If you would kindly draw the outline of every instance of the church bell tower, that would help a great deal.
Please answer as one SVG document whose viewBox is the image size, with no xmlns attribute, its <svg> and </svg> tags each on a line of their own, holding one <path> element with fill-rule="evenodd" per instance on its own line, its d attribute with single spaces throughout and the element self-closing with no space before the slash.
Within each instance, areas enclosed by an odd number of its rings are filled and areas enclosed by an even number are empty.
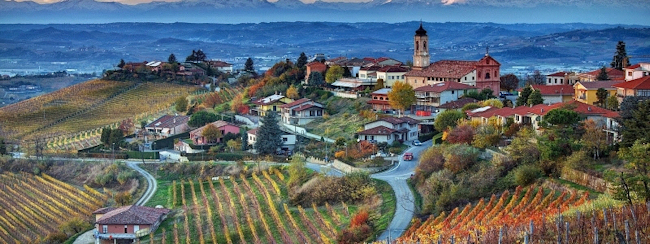
<svg viewBox="0 0 650 244">
<path fill-rule="evenodd" d="M 425 29 L 424 31 L 423 27 L 421 22 L 419 29 L 415 31 L 414 41 L 413 70 L 421 70 L 429 66 L 430 62 L 429 48 L 428 43 L 428 37 Z"/>
</svg>

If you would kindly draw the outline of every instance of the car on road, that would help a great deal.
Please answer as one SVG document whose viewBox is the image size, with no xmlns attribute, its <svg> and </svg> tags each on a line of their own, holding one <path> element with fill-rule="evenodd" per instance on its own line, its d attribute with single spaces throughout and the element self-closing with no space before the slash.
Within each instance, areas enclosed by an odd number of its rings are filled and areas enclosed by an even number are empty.
<svg viewBox="0 0 650 244">
<path fill-rule="evenodd" d="M 499 92 L 499 97 L 502 98 L 506 98 L 508 96 L 512 96 L 514 95 L 508 92 Z"/>
<path fill-rule="evenodd" d="M 404 154 L 403 157 L 404 160 L 409 161 L 413 159 L 413 154 L 410 152 L 408 152 Z"/>
<path fill-rule="evenodd" d="M 423 144 L 418 140 L 414 140 L 412 143 L 413 146 L 420 146 Z"/>
</svg>

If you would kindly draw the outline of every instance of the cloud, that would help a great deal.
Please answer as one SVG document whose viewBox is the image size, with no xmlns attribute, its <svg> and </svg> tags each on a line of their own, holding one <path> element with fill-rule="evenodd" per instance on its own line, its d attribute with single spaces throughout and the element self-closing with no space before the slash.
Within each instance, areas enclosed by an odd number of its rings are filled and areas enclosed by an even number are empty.
<svg viewBox="0 0 650 244">
<path fill-rule="evenodd" d="M 441 3 L 445 5 L 459 4 L 463 4 L 467 3 L 467 0 L 441 0 Z"/>
</svg>

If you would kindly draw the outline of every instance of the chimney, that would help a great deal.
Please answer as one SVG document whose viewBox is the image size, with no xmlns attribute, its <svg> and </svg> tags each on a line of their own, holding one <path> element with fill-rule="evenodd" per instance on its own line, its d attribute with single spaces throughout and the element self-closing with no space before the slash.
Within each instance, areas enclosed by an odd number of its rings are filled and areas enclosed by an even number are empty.
<svg viewBox="0 0 650 244">
<path fill-rule="evenodd" d="M 588 111 L 591 111 L 592 110 L 591 107 L 588 107 Z"/>
</svg>

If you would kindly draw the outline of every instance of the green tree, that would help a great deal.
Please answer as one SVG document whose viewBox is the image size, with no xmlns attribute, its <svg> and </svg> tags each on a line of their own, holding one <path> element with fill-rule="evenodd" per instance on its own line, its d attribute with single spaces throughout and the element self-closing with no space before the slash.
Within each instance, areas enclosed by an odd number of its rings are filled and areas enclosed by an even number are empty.
<svg viewBox="0 0 650 244">
<path fill-rule="evenodd" d="M 389 91 L 387 95 L 389 99 L 390 106 L 403 112 L 405 110 L 411 107 L 411 106 L 415 101 L 416 99 L 414 90 L 412 86 L 406 82 L 396 81 L 393 85 L 391 91 Z"/>
<path fill-rule="evenodd" d="M 307 63 L 308 58 L 307 57 L 304 52 L 301 52 L 301 53 L 298 59 L 297 58 L 296 66 L 301 69 L 303 69 Z"/>
<path fill-rule="evenodd" d="M 525 86 L 519 94 L 519 96 L 516 100 L 516 106 L 519 106 L 526 105 L 528 101 L 529 97 L 532 92 L 532 88 L 529 86 Z"/>
<path fill-rule="evenodd" d="M 542 97 L 541 92 L 538 90 L 533 90 L 528 98 L 527 103 L 529 105 L 533 105 L 542 104 L 544 101 Z"/>
<path fill-rule="evenodd" d="M 609 94 L 608 93 L 604 88 L 598 88 L 597 92 L 596 90 L 597 102 L 598 106 L 605 107 L 606 103 L 606 100 Z"/>
<path fill-rule="evenodd" d="M 220 138 L 224 136 L 223 135 L 219 129 L 214 124 L 210 123 L 211 124 L 206 125 L 201 134 L 202 138 L 203 136 L 207 142 L 208 143 L 217 143 Z"/>
<path fill-rule="evenodd" d="M 126 65 L 125 61 L 122 59 L 121 59 L 118 65 L 117 66 L 117 67 L 122 68 Z"/>
<path fill-rule="evenodd" d="M 626 46 L 625 42 L 621 41 L 618 41 L 616 48 L 616 52 L 611 63 L 611 67 L 616 69 L 621 70 L 629 65 L 629 58 L 627 55 L 626 50 Z"/>
<path fill-rule="evenodd" d="M 599 74 L 597 75 L 596 80 L 602 81 L 606 80 L 610 80 L 609 76 L 608 75 L 607 70 L 605 66 L 603 66 L 600 70 Z"/>
<path fill-rule="evenodd" d="M 231 152 L 233 152 L 235 148 L 240 148 L 241 146 L 239 141 L 234 139 L 232 139 L 228 141 L 227 140 L 226 144 L 230 151 Z"/>
<path fill-rule="evenodd" d="M 618 110 L 619 104 L 618 100 L 616 96 L 609 96 L 606 100 L 606 108 L 610 110 L 614 111 Z"/>
<path fill-rule="evenodd" d="M 445 110 L 437 115 L 434 122 L 434 126 L 437 131 L 443 131 L 450 127 L 455 127 L 460 119 L 467 117 L 464 113 L 458 110 Z"/>
<path fill-rule="evenodd" d="M 314 86 L 321 86 L 324 84 L 324 80 L 322 74 L 322 73 L 314 71 L 310 73 L 308 80 L 308 84 Z"/>
<path fill-rule="evenodd" d="M 263 154 L 271 154 L 275 153 L 277 149 L 281 146 L 283 142 L 281 137 L 282 133 L 279 127 L 277 115 L 274 111 L 268 111 L 261 121 L 262 124 L 257 131 L 257 140 L 254 146 L 258 153 Z"/>
<path fill-rule="evenodd" d="M 630 147 L 634 142 L 638 140 L 642 143 L 650 143 L 650 99 L 646 100 L 630 99 L 626 98 L 621 105 L 620 122 L 619 124 L 622 125 L 621 132 L 621 147 Z"/>
<path fill-rule="evenodd" d="M 606 141 L 607 136 L 605 132 L 602 127 L 598 126 L 593 120 L 589 119 L 584 122 L 584 134 L 582 135 L 581 142 L 585 150 L 593 155 L 594 160 L 600 158 L 601 151 L 607 146 L 607 139 Z"/>
<path fill-rule="evenodd" d="M 373 91 L 376 91 L 380 89 L 384 88 L 385 84 L 384 86 L 384 80 L 380 78 L 375 82 L 377 82 L 373 88 Z"/>
<path fill-rule="evenodd" d="M 649 187 L 650 181 L 650 143 L 637 140 L 628 148 L 621 148 L 619 155 L 620 158 L 627 161 L 626 166 L 632 170 L 632 177 L 628 178 L 627 184 L 631 187 L 630 191 L 632 191 L 646 202 L 650 201 L 650 191 Z"/>
<path fill-rule="evenodd" d="M 488 88 L 485 88 L 481 90 L 480 94 L 482 99 L 480 100 L 492 99 L 490 98 L 495 98 L 497 97 L 493 95 L 494 91 L 492 89 Z"/>
<path fill-rule="evenodd" d="M 254 67 L 254 63 L 252 59 L 252 58 L 249 57 L 246 61 L 245 64 L 245 66 L 244 70 L 246 71 L 253 72 L 255 71 Z"/>
<path fill-rule="evenodd" d="M 248 148 L 248 135 L 246 131 L 242 128 L 241 130 L 240 128 L 241 142 L 242 140 L 241 149 L 242 151 L 246 151 Z"/>
<path fill-rule="evenodd" d="M 178 62 L 175 55 L 172 53 L 171 53 L 168 58 L 168 63 L 171 64 L 177 64 Z"/>
<path fill-rule="evenodd" d="M 548 123 L 552 125 L 563 126 L 576 125 L 580 120 L 580 115 L 576 112 L 572 110 L 564 108 L 551 109 L 544 117 L 543 120 Z"/>
<path fill-rule="evenodd" d="M 349 67 L 346 66 L 344 67 L 343 68 L 344 71 L 342 77 L 351 77 L 352 75 L 350 71 Z"/>
<path fill-rule="evenodd" d="M 105 146 L 111 148 L 115 143 L 115 146 L 119 146 L 119 145 L 123 139 L 123 132 L 119 129 L 112 129 L 107 127 L 102 129 L 102 133 L 100 137 L 100 140 Z"/>
<path fill-rule="evenodd" d="M 294 156 L 291 161 L 288 168 L 289 176 L 289 178 L 287 184 L 290 186 L 294 186 L 302 184 L 307 178 L 309 174 L 306 168 L 306 163 L 304 158 L 296 156 Z"/>
<path fill-rule="evenodd" d="M 84 220 L 80 217 L 73 217 L 59 226 L 60 230 L 67 234 L 68 235 L 73 235 L 80 232 L 92 227 L 91 224 Z"/>
<path fill-rule="evenodd" d="M 344 70 L 341 66 L 337 65 L 333 65 L 327 70 L 325 78 L 326 82 L 330 84 L 335 82 L 335 81 L 339 79 L 343 76 Z"/>
<path fill-rule="evenodd" d="M 511 73 L 512 74 L 507 74 L 500 77 L 500 87 L 502 90 L 509 91 L 517 89 L 517 88 L 519 84 L 519 78 L 515 75 Z"/>
<path fill-rule="evenodd" d="M 207 124 L 218 120 L 217 116 L 215 114 L 207 112 L 208 111 L 200 111 L 191 115 L 190 120 L 189 118 L 188 124 L 190 127 L 194 127 L 194 128 L 203 126 Z"/>
<path fill-rule="evenodd" d="M 502 101 L 498 99 L 494 98 L 483 101 L 482 104 L 485 106 L 489 106 L 497 108 L 503 108 L 504 105 Z"/>
<path fill-rule="evenodd" d="M 513 139 L 510 145 L 508 145 L 505 149 L 509 154 L 510 158 L 517 163 L 506 166 L 510 169 L 507 169 L 508 171 L 519 164 L 525 164 L 534 163 L 538 162 L 541 154 L 538 146 L 531 142 L 532 139 L 535 138 L 535 132 L 528 128 L 522 128 L 516 135 Z"/>
<path fill-rule="evenodd" d="M 178 97 L 175 102 L 175 110 L 182 113 L 183 112 L 187 111 L 188 102 L 186 98 L 187 97 Z"/>
</svg>

